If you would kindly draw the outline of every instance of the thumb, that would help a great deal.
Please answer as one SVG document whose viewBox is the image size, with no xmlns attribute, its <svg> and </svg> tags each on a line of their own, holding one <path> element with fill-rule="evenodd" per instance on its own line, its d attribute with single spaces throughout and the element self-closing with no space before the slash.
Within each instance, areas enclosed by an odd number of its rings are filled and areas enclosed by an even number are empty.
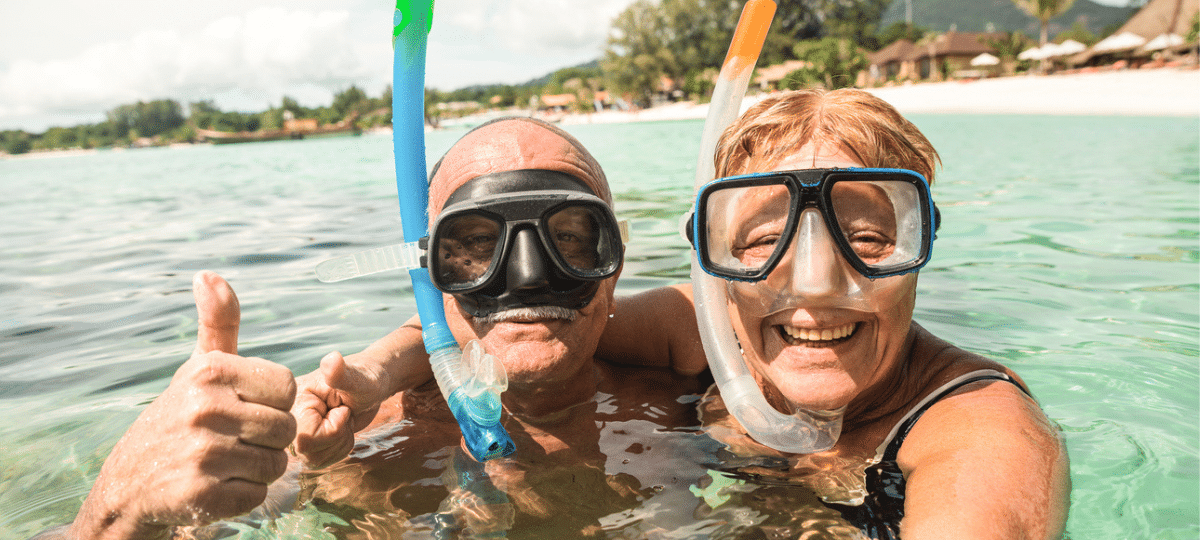
<svg viewBox="0 0 1200 540">
<path fill-rule="evenodd" d="M 194 355 L 215 351 L 237 354 L 237 344 L 240 321 L 240 307 L 236 294 L 224 279 L 212 271 L 205 270 L 197 273 L 193 279 L 193 292 L 198 314 L 198 323 L 197 342 Z"/>
<path fill-rule="evenodd" d="M 345 391 L 349 382 L 347 379 L 347 372 L 348 368 L 344 358 L 338 351 L 333 351 L 322 358 L 319 369 L 326 385 L 332 390 L 336 391 L 340 390 Z M 331 404 L 332 407 L 339 404 Z"/>
</svg>

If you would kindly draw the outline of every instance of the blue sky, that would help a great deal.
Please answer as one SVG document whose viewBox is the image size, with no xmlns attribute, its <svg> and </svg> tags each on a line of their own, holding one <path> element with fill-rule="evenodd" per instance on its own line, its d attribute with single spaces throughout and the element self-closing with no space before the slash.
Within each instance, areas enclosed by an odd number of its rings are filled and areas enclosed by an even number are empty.
<svg viewBox="0 0 1200 540">
<path fill-rule="evenodd" d="M 120 104 L 165 97 L 187 103 L 208 98 L 225 110 L 263 110 L 288 95 L 309 106 L 329 104 L 333 93 L 354 83 L 374 96 L 389 82 L 391 59 L 390 39 L 393 4 L 385 0 L 212 0 L 196 3 L 141 0 L 6 0 L 0 3 L 0 129 L 25 129 L 31 131 L 103 120 L 104 112 Z M 635 0 L 437 0 L 428 53 L 427 85 L 447 90 L 475 84 L 523 82 L 563 67 L 585 62 L 601 55 L 611 20 Z M 1124 6 L 1126 0 L 1103 0 Z"/>
</svg>

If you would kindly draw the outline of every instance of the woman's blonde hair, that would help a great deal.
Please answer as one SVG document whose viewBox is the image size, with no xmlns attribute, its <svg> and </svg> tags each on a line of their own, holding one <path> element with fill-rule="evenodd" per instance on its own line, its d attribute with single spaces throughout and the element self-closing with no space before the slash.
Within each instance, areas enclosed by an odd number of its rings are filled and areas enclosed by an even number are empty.
<svg viewBox="0 0 1200 540">
<path fill-rule="evenodd" d="M 809 143 L 834 146 L 845 151 L 865 167 L 900 168 L 912 170 L 922 174 L 932 185 L 935 169 L 940 161 L 934 147 L 913 124 L 901 116 L 890 104 L 867 92 L 851 89 L 827 91 L 820 88 L 786 92 L 768 97 L 757 103 L 725 130 L 718 142 L 715 158 L 717 178 L 758 171 L 746 170 L 751 160 L 761 163 L 777 163 Z"/>
</svg>

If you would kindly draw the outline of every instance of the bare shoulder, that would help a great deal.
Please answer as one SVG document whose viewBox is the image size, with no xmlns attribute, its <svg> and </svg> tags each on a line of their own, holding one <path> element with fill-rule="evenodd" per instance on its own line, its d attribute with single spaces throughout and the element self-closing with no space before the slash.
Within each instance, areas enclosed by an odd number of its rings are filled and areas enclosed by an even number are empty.
<svg viewBox="0 0 1200 540">
<path fill-rule="evenodd" d="M 615 312 L 606 327 L 597 350 L 597 357 L 616 364 L 656 367 L 670 367 L 680 374 L 694 375 L 707 368 L 696 320 L 691 288 L 689 284 L 656 288 L 630 296 L 618 297 L 615 302 Z"/>
<path fill-rule="evenodd" d="M 1005 381 L 985 380 L 966 385 L 932 405 L 915 425 L 900 450 L 898 461 L 907 481 L 903 537 L 911 539 L 952 537 L 989 538 L 1059 538 L 1065 524 L 1070 486 L 1067 454 L 1060 430 L 1047 418 L 1036 401 L 1017 386 Z M 983 368 L 1012 373 L 1006 367 L 953 347 L 939 353 L 958 357 L 947 364 L 949 372 Z"/>
</svg>

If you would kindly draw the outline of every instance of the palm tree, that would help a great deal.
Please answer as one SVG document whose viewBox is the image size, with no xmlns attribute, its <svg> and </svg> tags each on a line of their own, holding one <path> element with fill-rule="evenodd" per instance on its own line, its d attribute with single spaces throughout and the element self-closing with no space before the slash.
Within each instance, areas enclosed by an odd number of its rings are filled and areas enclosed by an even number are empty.
<svg viewBox="0 0 1200 540">
<path fill-rule="evenodd" d="M 1044 46 L 1048 41 L 1048 24 L 1051 19 L 1065 12 L 1074 4 L 1075 0 L 1012 0 L 1017 7 L 1041 22 L 1041 29 L 1039 46 Z"/>
</svg>

